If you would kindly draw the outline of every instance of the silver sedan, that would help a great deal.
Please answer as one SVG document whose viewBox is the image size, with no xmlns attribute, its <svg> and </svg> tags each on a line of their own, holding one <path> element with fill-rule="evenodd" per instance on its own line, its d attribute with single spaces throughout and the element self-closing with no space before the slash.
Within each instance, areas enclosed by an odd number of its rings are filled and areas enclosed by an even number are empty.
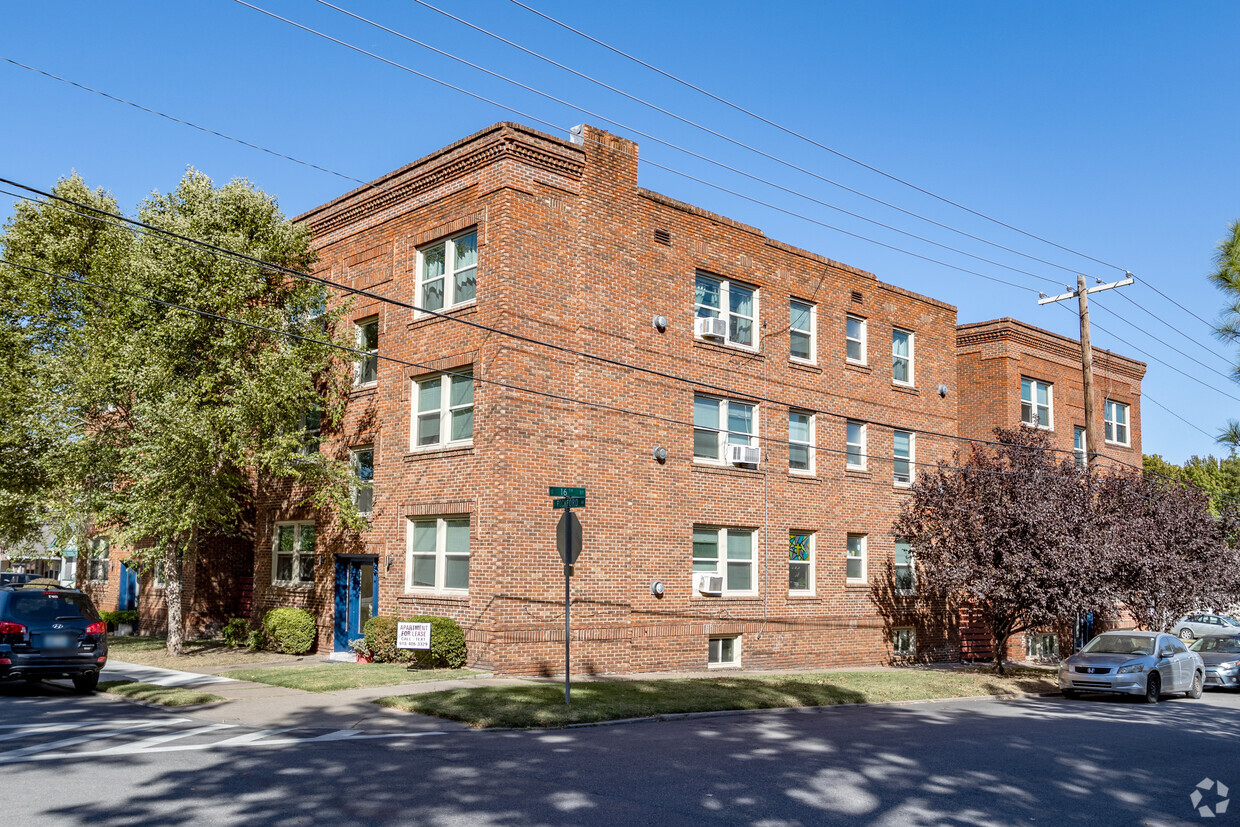
<svg viewBox="0 0 1240 827">
<path fill-rule="evenodd" d="M 1193 698 L 1200 698 L 1204 687 L 1205 667 L 1201 657 L 1188 649 L 1181 640 L 1171 634 L 1137 631 L 1116 631 L 1102 633 L 1091 640 L 1081 651 L 1061 662 L 1058 674 L 1059 687 L 1065 697 L 1074 698 L 1085 692 L 1099 692 L 1142 696 L 1147 703 L 1157 703 L 1162 694 L 1182 692 Z"/>
<path fill-rule="evenodd" d="M 1240 688 L 1240 636 L 1230 635 L 1218 635 L 1199 638 L 1190 649 L 1201 657 L 1205 666 L 1205 685 L 1226 688 Z"/>
<path fill-rule="evenodd" d="M 1187 642 L 1196 638 L 1211 635 L 1240 634 L 1240 622 L 1226 615 L 1207 613 L 1199 613 L 1182 618 L 1172 627 L 1171 632 Z"/>
</svg>

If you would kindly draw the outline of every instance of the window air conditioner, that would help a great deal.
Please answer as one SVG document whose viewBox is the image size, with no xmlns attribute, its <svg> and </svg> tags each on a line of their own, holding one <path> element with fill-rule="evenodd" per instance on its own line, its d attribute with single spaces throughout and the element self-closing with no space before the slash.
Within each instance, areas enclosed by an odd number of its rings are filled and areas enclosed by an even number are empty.
<svg viewBox="0 0 1240 827">
<path fill-rule="evenodd" d="M 701 338 L 714 339 L 726 339 L 728 324 L 726 319 L 710 317 L 695 318 L 695 335 Z"/>
<path fill-rule="evenodd" d="M 761 449 L 758 447 L 754 447 L 743 445 L 729 445 L 729 462 L 733 465 L 751 465 L 756 466 L 760 463 L 761 455 Z"/>
<path fill-rule="evenodd" d="M 709 594 L 718 595 L 722 593 L 723 587 L 723 575 L 707 573 L 697 573 L 695 576 L 695 586 L 696 590 L 703 594 Z"/>
</svg>

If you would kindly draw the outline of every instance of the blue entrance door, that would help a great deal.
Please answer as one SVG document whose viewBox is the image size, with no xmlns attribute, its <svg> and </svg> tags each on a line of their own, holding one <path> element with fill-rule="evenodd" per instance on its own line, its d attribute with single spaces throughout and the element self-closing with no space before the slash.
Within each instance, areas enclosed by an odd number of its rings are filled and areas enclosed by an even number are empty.
<svg viewBox="0 0 1240 827">
<path fill-rule="evenodd" d="M 375 573 L 376 558 L 338 557 L 336 561 L 335 598 L 335 622 L 334 651 L 345 651 L 349 650 L 349 641 L 363 637 L 364 624 L 377 613 L 378 596 Z"/>
<path fill-rule="evenodd" d="M 132 610 L 137 607 L 138 593 L 138 584 L 137 571 L 122 562 L 120 569 L 118 605 L 118 610 Z"/>
</svg>

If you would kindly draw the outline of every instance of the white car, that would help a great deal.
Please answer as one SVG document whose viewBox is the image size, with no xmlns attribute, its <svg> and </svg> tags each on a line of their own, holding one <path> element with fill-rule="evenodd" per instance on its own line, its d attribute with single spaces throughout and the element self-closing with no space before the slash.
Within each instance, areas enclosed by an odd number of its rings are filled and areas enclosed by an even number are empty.
<svg viewBox="0 0 1240 827">
<path fill-rule="evenodd" d="M 1085 691 L 1142 696 L 1147 703 L 1157 703 L 1163 694 L 1183 692 L 1192 698 L 1201 698 L 1204 689 L 1205 669 L 1201 656 L 1188 650 L 1181 640 L 1171 634 L 1139 631 L 1111 631 L 1096 636 L 1079 652 L 1063 661 L 1059 666 L 1058 683 L 1065 698 L 1075 698 Z"/>
</svg>

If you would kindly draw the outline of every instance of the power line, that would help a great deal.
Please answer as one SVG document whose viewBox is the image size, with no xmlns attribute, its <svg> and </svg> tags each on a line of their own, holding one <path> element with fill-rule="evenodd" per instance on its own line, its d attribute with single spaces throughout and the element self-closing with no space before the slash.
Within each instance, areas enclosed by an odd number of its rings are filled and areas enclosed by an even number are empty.
<svg viewBox="0 0 1240 827">
<path fill-rule="evenodd" d="M 1125 323 L 1162 345 L 1206 370 L 1230 381 L 1232 377 L 1204 363 L 1173 346 L 1164 340 L 1141 328 L 1120 314 L 1110 309 L 1099 302 L 1094 306 Z"/>
<path fill-rule="evenodd" d="M 932 192 L 819 142 L 680 78 L 564 23 L 517 0 L 509 0 L 514 4 L 552 23 L 683 86 L 706 96 L 726 106 L 843 159 L 937 200 L 1030 238 L 1104 266 L 1128 273 L 1126 269 L 1056 243 L 1021 229 Z"/>
<path fill-rule="evenodd" d="M 1129 297 L 1125 292 L 1121 291 L 1118 295 L 1169 329 L 1177 333 L 1187 340 L 1196 344 L 1203 350 L 1221 360 L 1230 364 L 1231 360 L 1227 357 L 1213 350 L 1200 341 L 1190 336 L 1181 329 L 1172 324 L 1162 317 L 1156 314 L 1137 301 Z"/>
</svg>

